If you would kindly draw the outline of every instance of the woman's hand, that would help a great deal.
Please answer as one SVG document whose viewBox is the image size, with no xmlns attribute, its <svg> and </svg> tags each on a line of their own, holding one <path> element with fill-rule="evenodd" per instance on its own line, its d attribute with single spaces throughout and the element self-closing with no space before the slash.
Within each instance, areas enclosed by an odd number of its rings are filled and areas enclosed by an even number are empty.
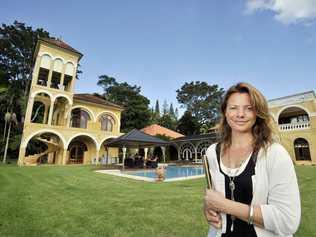
<svg viewBox="0 0 316 237">
<path fill-rule="evenodd" d="M 227 205 L 227 200 L 222 193 L 216 191 L 212 189 L 207 189 L 205 195 L 204 199 L 205 205 L 207 209 L 210 209 L 216 212 L 225 212 Z"/>
<path fill-rule="evenodd" d="M 216 229 L 220 229 L 222 225 L 221 215 L 214 211 L 208 208 L 207 207 L 205 201 L 204 203 L 204 214 L 209 224 L 216 228 Z"/>
</svg>

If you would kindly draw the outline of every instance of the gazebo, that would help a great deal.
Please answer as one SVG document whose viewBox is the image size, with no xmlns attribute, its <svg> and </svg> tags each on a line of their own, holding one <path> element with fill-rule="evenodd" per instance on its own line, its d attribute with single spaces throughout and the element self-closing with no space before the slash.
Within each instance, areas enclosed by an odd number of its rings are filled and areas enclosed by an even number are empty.
<svg viewBox="0 0 316 237">
<path fill-rule="evenodd" d="M 169 142 L 163 140 L 154 136 L 149 135 L 136 129 L 134 129 L 129 132 L 116 138 L 111 138 L 105 141 L 104 146 L 109 147 L 115 147 L 122 148 L 123 154 L 123 170 L 124 168 L 124 163 L 126 156 L 126 149 L 129 148 L 144 148 L 145 156 L 145 161 L 147 158 L 148 147 L 159 146 L 161 146 L 163 155 L 164 163 L 165 161 L 165 146 L 169 145 Z"/>
</svg>

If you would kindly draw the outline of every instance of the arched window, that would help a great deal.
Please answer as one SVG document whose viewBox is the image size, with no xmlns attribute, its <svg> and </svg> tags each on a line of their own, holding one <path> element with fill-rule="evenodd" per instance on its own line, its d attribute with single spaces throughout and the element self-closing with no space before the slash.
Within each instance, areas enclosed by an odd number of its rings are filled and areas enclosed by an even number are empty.
<svg viewBox="0 0 316 237">
<path fill-rule="evenodd" d="M 82 128 L 87 128 L 88 119 L 89 120 L 91 119 L 88 113 L 85 111 L 79 108 L 75 108 L 77 109 L 72 110 L 71 119 L 71 127 Z"/>
<path fill-rule="evenodd" d="M 298 138 L 294 140 L 294 145 L 296 160 L 311 160 L 310 150 L 308 141 L 303 138 Z"/>
<path fill-rule="evenodd" d="M 113 117 L 107 114 L 103 115 L 102 115 L 100 119 L 101 125 L 101 130 L 106 131 L 112 132 L 113 130 L 114 125 L 115 123 Z"/>
</svg>

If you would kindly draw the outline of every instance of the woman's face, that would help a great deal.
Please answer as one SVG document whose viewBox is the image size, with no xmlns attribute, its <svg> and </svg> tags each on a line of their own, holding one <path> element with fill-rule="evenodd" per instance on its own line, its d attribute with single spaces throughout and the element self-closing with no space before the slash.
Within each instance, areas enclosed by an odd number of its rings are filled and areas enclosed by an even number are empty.
<svg viewBox="0 0 316 237">
<path fill-rule="evenodd" d="M 233 93 L 228 99 L 225 114 L 228 125 L 232 128 L 232 132 L 245 133 L 251 132 L 251 130 L 256 121 L 256 114 L 251 104 L 250 97 L 247 93 Z"/>
</svg>

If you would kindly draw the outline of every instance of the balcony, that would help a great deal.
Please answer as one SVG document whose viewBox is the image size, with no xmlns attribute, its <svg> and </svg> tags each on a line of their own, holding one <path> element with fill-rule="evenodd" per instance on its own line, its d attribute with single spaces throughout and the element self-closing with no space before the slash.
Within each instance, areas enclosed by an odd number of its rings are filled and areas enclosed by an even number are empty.
<svg viewBox="0 0 316 237">
<path fill-rule="evenodd" d="M 303 130 L 310 129 L 310 123 L 309 121 L 307 122 L 292 123 L 280 124 L 279 125 L 279 130 L 284 132 L 287 131 Z"/>
</svg>

